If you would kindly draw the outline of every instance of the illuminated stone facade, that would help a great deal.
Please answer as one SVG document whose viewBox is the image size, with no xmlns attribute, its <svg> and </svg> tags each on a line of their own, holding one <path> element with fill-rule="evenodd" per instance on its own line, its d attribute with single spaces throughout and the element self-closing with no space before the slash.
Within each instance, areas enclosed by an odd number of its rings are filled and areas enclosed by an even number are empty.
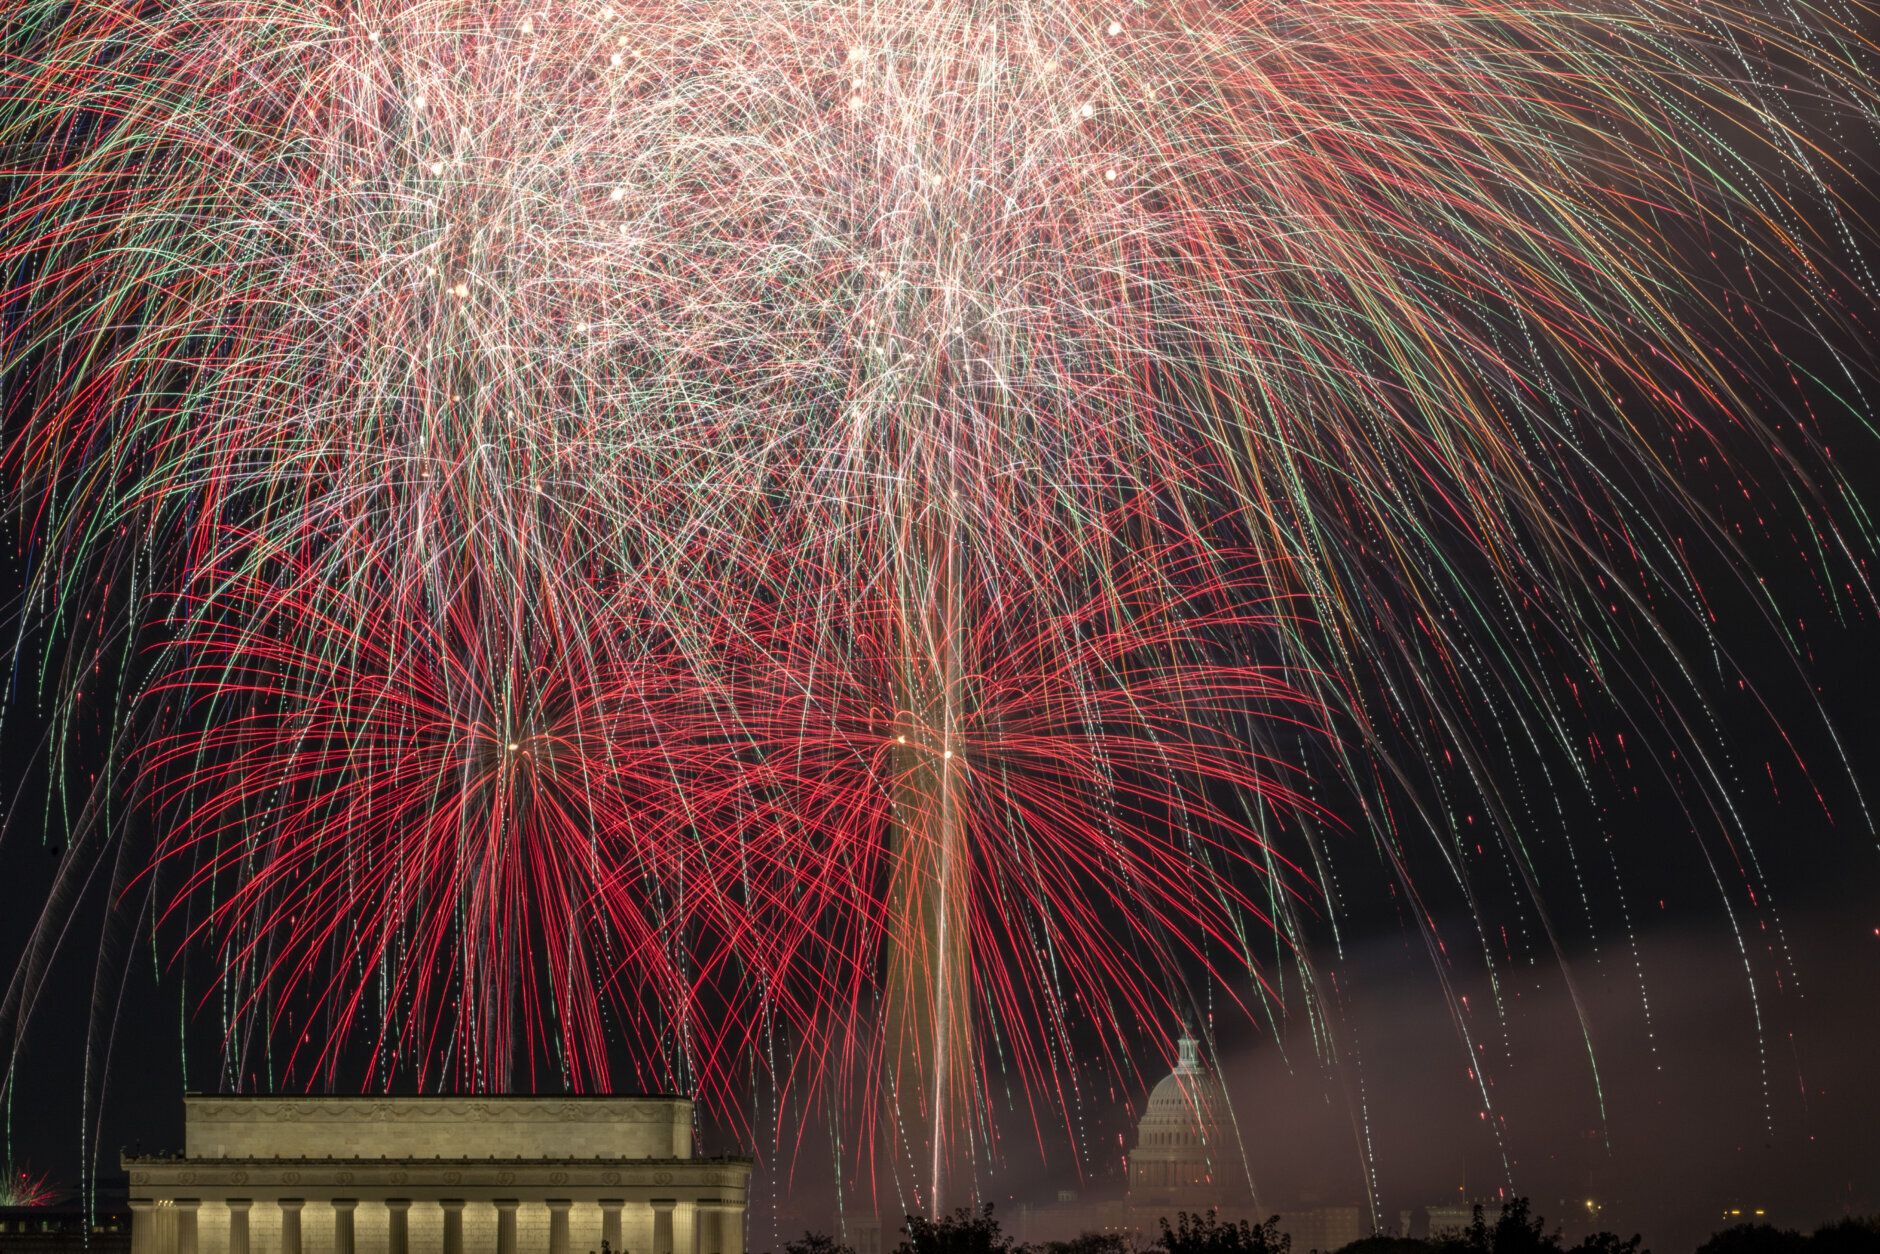
<svg viewBox="0 0 1880 1254">
<path fill-rule="evenodd" d="M 133 1215 L 132 1254 L 587 1254 L 603 1245 L 623 1254 L 743 1254 L 750 1159 L 693 1157 L 691 1101 L 678 1097 L 256 1097 L 191 1095 L 185 1098 L 185 1151 L 178 1157 L 124 1157 Z"/>
<path fill-rule="evenodd" d="M 1138 1127 L 1137 1145 L 1129 1157 L 1129 1205 L 1132 1210 L 1173 1216 L 1177 1211 L 1233 1210 L 1246 1200 L 1245 1170 L 1221 1085 L 1200 1063 L 1196 1041 L 1185 1034 L 1178 1042 L 1179 1056 L 1176 1068 L 1153 1088 Z"/>
</svg>

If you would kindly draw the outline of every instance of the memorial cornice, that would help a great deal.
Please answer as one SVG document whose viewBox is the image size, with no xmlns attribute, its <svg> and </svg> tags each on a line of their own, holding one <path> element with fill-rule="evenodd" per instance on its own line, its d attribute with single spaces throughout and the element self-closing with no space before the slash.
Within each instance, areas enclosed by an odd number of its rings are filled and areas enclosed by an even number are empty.
<svg viewBox="0 0 1880 1254">
<path fill-rule="evenodd" d="M 659 1190 L 715 1191 L 727 1197 L 745 1192 L 755 1161 L 741 1157 L 700 1158 L 500 1159 L 183 1158 L 126 1156 L 121 1160 L 133 1192 L 197 1190 L 213 1194 L 234 1194 L 243 1190 L 288 1195 L 299 1189 L 314 1194 L 344 1191 L 363 1196 L 396 1196 L 401 1189 L 432 1197 L 454 1189 L 453 1196 L 482 1196 L 509 1189 L 536 1193 L 552 1189 L 622 1191 L 622 1195 Z"/>
<path fill-rule="evenodd" d="M 684 1096 L 647 1094 L 585 1098 L 561 1096 L 484 1098 L 473 1096 L 403 1096 L 390 1098 L 380 1095 L 293 1097 L 234 1095 L 190 1095 L 186 1102 L 203 1118 L 222 1123 L 418 1124 L 447 1123 L 535 1124 L 545 1122 L 590 1122 L 614 1124 L 623 1120 L 657 1122 L 679 1115 L 689 1118 L 693 1100 Z"/>
</svg>

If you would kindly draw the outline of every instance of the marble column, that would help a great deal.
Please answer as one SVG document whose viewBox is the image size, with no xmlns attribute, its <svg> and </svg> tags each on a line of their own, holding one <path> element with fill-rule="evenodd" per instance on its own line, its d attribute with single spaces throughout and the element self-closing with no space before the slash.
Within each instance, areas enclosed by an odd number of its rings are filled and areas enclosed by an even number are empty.
<svg viewBox="0 0 1880 1254">
<path fill-rule="evenodd" d="M 602 1213 L 602 1235 L 603 1249 L 613 1254 L 622 1254 L 622 1212 L 625 1199 L 600 1199 L 599 1203 Z"/>
<path fill-rule="evenodd" d="M 719 1202 L 715 1199 L 700 1199 L 694 1203 L 694 1237 L 696 1254 L 719 1254 Z"/>
<path fill-rule="evenodd" d="M 388 1254 L 409 1254 L 409 1226 L 408 1219 L 411 1200 L 402 1198 L 387 1198 L 386 1203 L 388 1210 Z"/>
<path fill-rule="evenodd" d="M 723 1203 L 719 1219 L 720 1248 L 721 1254 L 745 1254 L 744 1246 L 745 1220 L 746 1211 L 744 1204 L 728 1201 Z"/>
<path fill-rule="evenodd" d="M 176 1199 L 173 1204 L 177 1217 L 177 1254 L 198 1254 L 198 1213 L 200 1206 L 200 1199 Z"/>
<path fill-rule="evenodd" d="M 463 1214 L 465 1203 L 463 1199 L 444 1199 L 439 1202 L 443 1212 L 443 1245 L 442 1254 L 464 1254 L 463 1235 Z"/>
<path fill-rule="evenodd" d="M 302 1254 L 301 1221 L 304 1200 L 297 1198 L 284 1198 L 277 1201 L 281 1211 L 281 1237 L 280 1254 Z"/>
<path fill-rule="evenodd" d="M 498 1199 L 493 1202 L 497 1212 L 497 1254 L 517 1254 L 517 1210 L 519 1203 L 517 1199 Z"/>
<path fill-rule="evenodd" d="M 674 1211 L 676 1203 L 674 1199 L 652 1199 L 650 1204 L 654 1212 L 653 1237 L 653 1248 L 650 1254 L 674 1254 Z"/>
<path fill-rule="evenodd" d="M 229 1212 L 229 1221 L 227 1254 L 250 1254 L 249 1212 L 252 1206 L 252 1199 L 230 1199 L 226 1202 Z"/>
<path fill-rule="evenodd" d="M 333 1254 L 355 1254 L 354 1231 L 354 1215 L 358 1200 L 337 1198 L 331 1202 L 334 1212 L 334 1231 Z"/>
<path fill-rule="evenodd" d="M 549 1199 L 545 1202 L 550 1214 L 548 1246 L 549 1254 L 570 1254 L 569 1216 L 572 1203 L 569 1199 Z"/>
<path fill-rule="evenodd" d="M 152 1201 L 146 1198 L 133 1198 L 128 1200 L 132 1215 L 131 1254 L 152 1254 L 154 1243 L 152 1239 L 154 1219 Z"/>
</svg>

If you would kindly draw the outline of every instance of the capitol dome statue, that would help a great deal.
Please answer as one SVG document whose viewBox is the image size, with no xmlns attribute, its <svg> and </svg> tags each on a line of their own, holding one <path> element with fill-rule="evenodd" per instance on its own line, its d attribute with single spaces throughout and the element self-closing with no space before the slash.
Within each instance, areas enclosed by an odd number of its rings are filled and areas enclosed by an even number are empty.
<svg viewBox="0 0 1880 1254">
<path fill-rule="evenodd" d="M 1154 1086 L 1139 1124 L 1136 1146 L 1128 1161 L 1129 1205 L 1133 1212 L 1155 1211 L 1171 1216 L 1180 1211 L 1200 1212 L 1214 1206 L 1228 1211 L 1249 1200 L 1246 1169 L 1224 1090 L 1217 1079 L 1201 1065 L 1196 1040 L 1185 1031 L 1178 1041 L 1177 1067 Z"/>
</svg>

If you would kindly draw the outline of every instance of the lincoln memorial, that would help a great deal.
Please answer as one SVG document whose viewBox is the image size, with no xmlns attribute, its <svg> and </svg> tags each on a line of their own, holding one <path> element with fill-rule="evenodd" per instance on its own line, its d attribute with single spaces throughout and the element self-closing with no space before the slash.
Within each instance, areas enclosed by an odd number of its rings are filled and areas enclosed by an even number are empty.
<svg viewBox="0 0 1880 1254">
<path fill-rule="evenodd" d="M 129 1179 L 133 1254 L 587 1254 L 602 1247 L 627 1254 L 741 1254 L 751 1159 L 693 1157 L 691 1100 L 674 1096 L 266 1097 L 189 1095 L 185 1100 L 185 1149 L 180 1156 L 124 1157 Z"/>
</svg>

